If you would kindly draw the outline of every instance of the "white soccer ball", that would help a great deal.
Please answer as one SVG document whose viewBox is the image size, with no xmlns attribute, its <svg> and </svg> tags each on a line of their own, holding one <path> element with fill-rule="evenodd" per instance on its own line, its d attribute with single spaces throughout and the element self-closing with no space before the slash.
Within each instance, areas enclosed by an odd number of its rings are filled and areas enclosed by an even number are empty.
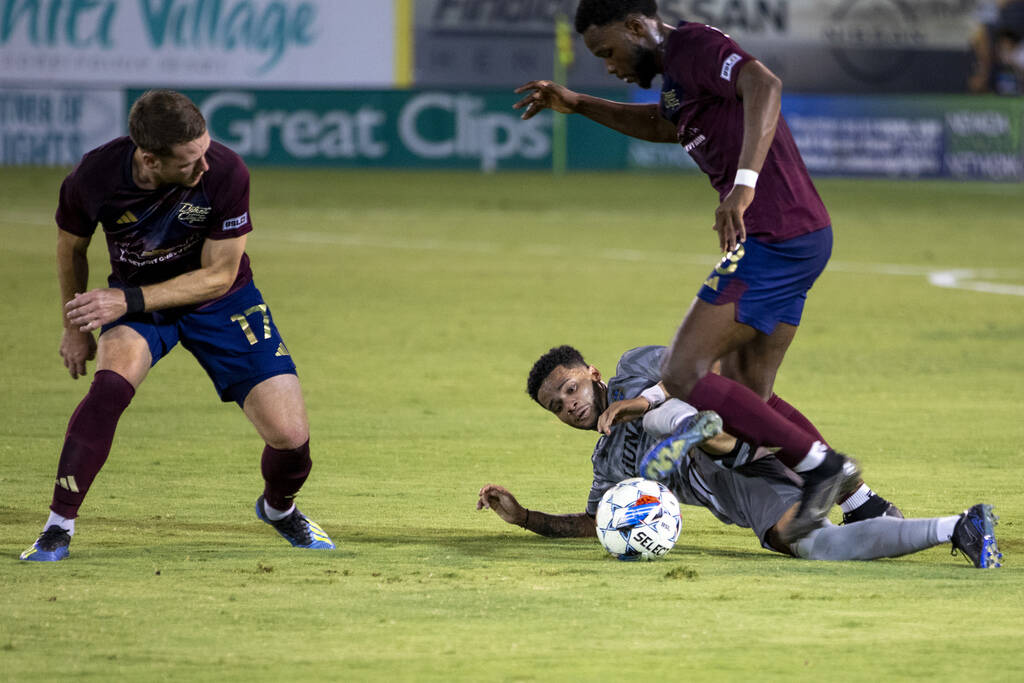
<svg viewBox="0 0 1024 683">
<path fill-rule="evenodd" d="M 605 549 L 620 560 L 656 559 L 666 554 L 675 545 L 681 530 L 681 520 L 679 502 L 673 493 L 658 481 L 634 478 L 620 482 L 604 493 L 598 506 L 596 517 L 597 536 Z"/>
</svg>

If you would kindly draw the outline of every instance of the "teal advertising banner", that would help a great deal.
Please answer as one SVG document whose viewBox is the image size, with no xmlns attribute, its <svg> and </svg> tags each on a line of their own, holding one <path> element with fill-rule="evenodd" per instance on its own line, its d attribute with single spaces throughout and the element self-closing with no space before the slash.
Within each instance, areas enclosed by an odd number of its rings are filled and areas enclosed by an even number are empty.
<svg viewBox="0 0 1024 683">
<path fill-rule="evenodd" d="M 227 89 L 223 90 L 184 90 L 204 112 L 212 136 L 237 151 L 250 163 L 280 165 L 372 167 L 423 167 L 481 169 L 550 169 L 552 162 L 552 115 L 549 111 L 524 122 L 511 106 L 520 98 L 509 90 L 432 90 L 298 91 Z M 571 117 L 568 134 L 568 168 L 610 169 L 625 168 L 627 138 L 579 117 Z M 128 92 L 129 104 L 142 92 L 137 90 Z M 606 96 L 622 99 L 624 92 L 605 92 Z"/>
</svg>

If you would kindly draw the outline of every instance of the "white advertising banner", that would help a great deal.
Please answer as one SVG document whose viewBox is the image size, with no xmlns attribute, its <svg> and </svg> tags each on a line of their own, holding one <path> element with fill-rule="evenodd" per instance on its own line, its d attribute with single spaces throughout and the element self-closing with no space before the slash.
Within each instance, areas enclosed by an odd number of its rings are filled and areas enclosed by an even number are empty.
<svg viewBox="0 0 1024 683">
<path fill-rule="evenodd" d="M 683 20 L 712 25 L 727 33 L 781 77 L 789 90 L 812 92 L 963 92 L 969 70 L 968 42 L 979 0 L 658 0 L 659 16 L 671 24 Z M 554 22 L 557 15 L 573 18 L 578 0 L 417 0 L 415 7 L 415 80 L 417 86 L 508 86 L 551 75 L 554 52 Z M 576 36 L 574 40 L 575 60 L 569 71 L 569 83 L 576 87 L 611 87 L 615 82 Z"/>
<path fill-rule="evenodd" d="M 0 88 L 0 165 L 73 165 L 87 151 L 125 133 L 126 126 L 125 117 L 126 106 L 124 92 L 119 90 L 76 89 Z"/>
<path fill-rule="evenodd" d="M 395 81 L 395 2 L 389 0 L 87 0 L 0 0 L 0 83 L 165 87 L 237 86 L 292 87 L 390 87 Z"/>
</svg>

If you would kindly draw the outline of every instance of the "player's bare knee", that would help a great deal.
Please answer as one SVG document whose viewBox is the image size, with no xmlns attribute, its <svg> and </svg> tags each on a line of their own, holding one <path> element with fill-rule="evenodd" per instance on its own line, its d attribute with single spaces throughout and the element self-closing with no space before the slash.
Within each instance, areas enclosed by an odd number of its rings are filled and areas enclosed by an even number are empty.
<svg viewBox="0 0 1024 683">
<path fill-rule="evenodd" d="M 298 430 L 292 430 L 288 431 L 282 431 L 266 435 L 265 440 L 268 445 L 277 450 L 285 451 L 298 449 L 304 445 L 309 439 L 309 434 L 308 430 L 304 431 Z"/>
<path fill-rule="evenodd" d="M 711 363 L 688 359 L 681 359 L 677 361 L 667 358 L 662 367 L 662 381 L 668 394 L 684 400 L 690 393 L 699 380 L 709 372 Z"/>
</svg>

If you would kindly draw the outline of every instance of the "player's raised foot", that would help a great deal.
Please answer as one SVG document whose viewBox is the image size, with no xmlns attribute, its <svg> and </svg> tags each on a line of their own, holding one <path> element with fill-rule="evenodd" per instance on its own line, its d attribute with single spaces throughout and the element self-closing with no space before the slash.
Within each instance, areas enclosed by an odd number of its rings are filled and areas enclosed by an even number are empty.
<svg viewBox="0 0 1024 683">
<path fill-rule="evenodd" d="M 21 560 L 46 562 L 58 561 L 67 558 L 69 553 L 70 534 L 63 528 L 54 524 L 45 529 L 33 544 L 19 555 Z"/>
<path fill-rule="evenodd" d="M 952 539 L 952 553 L 955 557 L 958 550 L 970 560 L 976 568 L 989 569 L 1001 567 L 1002 555 L 998 549 L 993 529 L 999 518 L 993 514 L 992 506 L 988 504 L 976 504 L 964 512 L 954 528 Z"/>
<path fill-rule="evenodd" d="M 335 545 L 319 525 L 302 514 L 296 506 L 288 516 L 276 521 L 272 521 L 267 517 L 264 507 L 264 496 L 261 495 L 256 501 L 255 510 L 257 517 L 271 526 L 294 547 L 310 549 L 335 549 Z"/>
<path fill-rule="evenodd" d="M 692 448 L 717 435 L 722 432 L 722 421 L 719 415 L 713 411 L 702 411 L 685 418 L 673 434 L 655 445 L 642 459 L 638 468 L 640 475 L 648 479 L 661 480 L 669 475 Z"/>
<path fill-rule="evenodd" d="M 802 499 L 796 514 L 781 536 L 784 543 L 790 544 L 806 535 L 819 526 L 826 517 L 838 498 L 851 494 L 860 484 L 860 466 L 855 460 L 835 451 L 829 449 L 823 462 L 814 469 L 801 473 L 804 481 Z"/>
<path fill-rule="evenodd" d="M 892 503 L 875 493 L 871 493 L 866 502 L 855 509 L 844 513 L 842 521 L 843 524 L 849 524 L 878 517 L 891 517 L 901 519 L 905 518 L 901 510 Z"/>
</svg>

